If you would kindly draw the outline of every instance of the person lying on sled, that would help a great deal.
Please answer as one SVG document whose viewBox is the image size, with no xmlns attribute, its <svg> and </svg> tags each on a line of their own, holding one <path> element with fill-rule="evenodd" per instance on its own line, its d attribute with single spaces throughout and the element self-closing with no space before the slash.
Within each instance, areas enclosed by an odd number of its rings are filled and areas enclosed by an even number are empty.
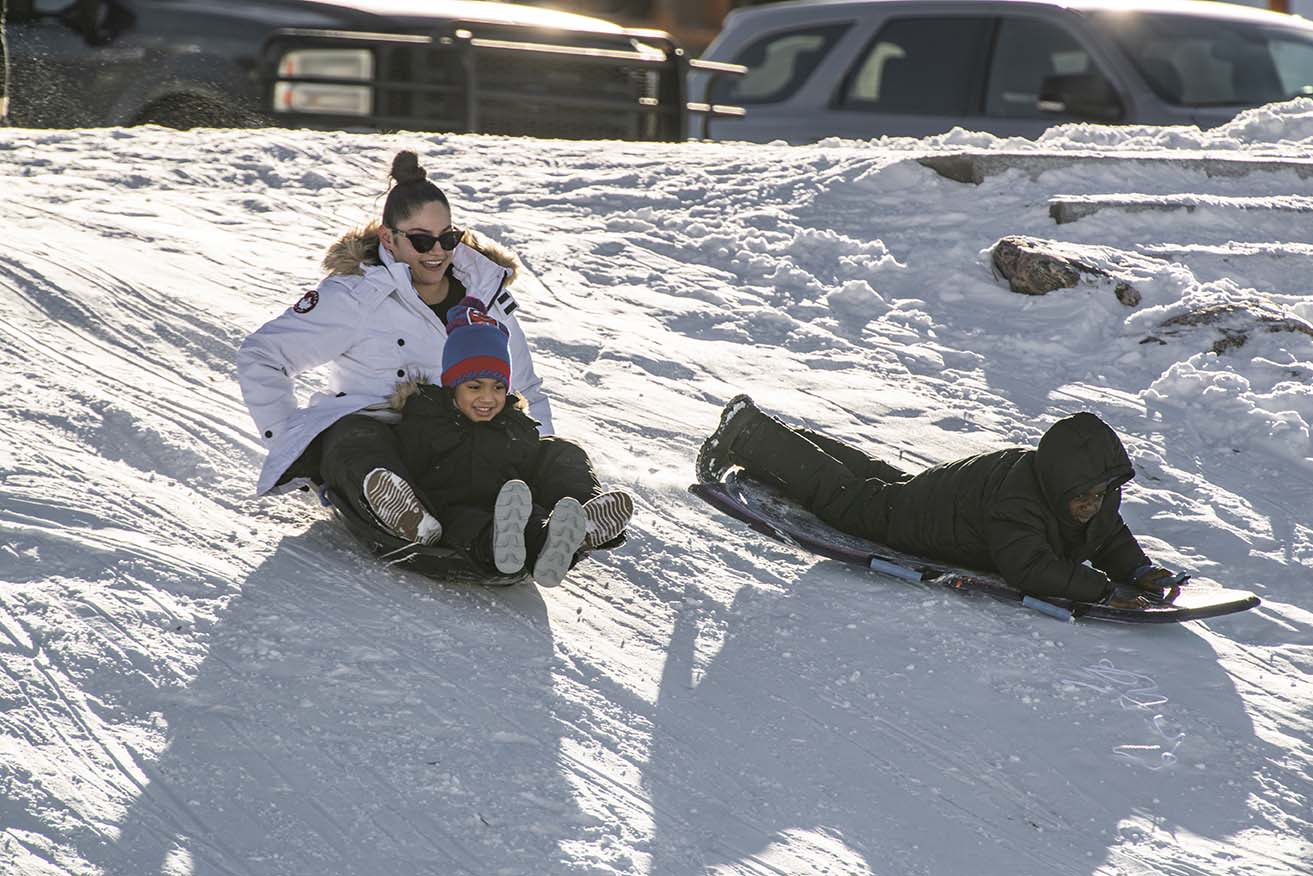
<svg viewBox="0 0 1313 876">
<path fill-rule="evenodd" d="M 545 587 L 559 584 L 581 552 L 618 546 L 633 512 L 632 496 L 622 490 L 603 491 L 584 448 L 563 438 L 541 436 L 523 401 L 509 392 L 513 373 L 507 326 L 488 314 L 482 300 L 469 296 L 450 310 L 439 386 L 417 380 L 400 384 L 389 403 L 402 414 L 395 428 L 401 458 L 411 479 L 393 478 L 381 504 L 427 537 L 428 542 L 463 549 L 479 567 L 509 575 L 529 568 L 535 581 Z"/>
<path fill-rule="evenodd" d="M 750 477 L 782 487 L 785 494 L 835 528 L 900 551 L 967 568 L 1000 573 L 1010 586 L 1030 596 L 1139 607 L 1175 598 L 1174 588 L 1184 579 L 1151 562 L 1119 515 L 1121 487 L 1135 476 L 1132 464 L 1117 434 L 1095 415 L 1084 411 L 1057 421 L 1042 437 L 1036 450 L 1010 448 L 937 465 L 914 476 L 848 445 L 812 430 L 792 428 L 760 411 L 745 394 L 730 400 L 714 433 L 705 442 L 698 456 L 698 472 L 704 480 L 718 480 L 731 465 L 741 466 Z"/>
</svg>

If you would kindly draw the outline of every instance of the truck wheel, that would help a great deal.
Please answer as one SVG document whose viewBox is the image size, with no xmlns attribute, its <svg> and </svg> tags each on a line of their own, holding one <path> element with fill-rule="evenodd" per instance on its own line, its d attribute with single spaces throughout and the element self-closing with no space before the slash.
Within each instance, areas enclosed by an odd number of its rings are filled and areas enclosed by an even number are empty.
<svg viewBox="0 0 1313 876">
<path fill-rule="evenodd" d="M 136 124 L 154 124 L 177 129 L 189 129 L 197 127 L 252 127 L 259 124 L 259 120 L 252 114 L 217 99 L 199 95 L 174 95 L 162 99 L 147 107 L 136 120 Z"/>
</svg>

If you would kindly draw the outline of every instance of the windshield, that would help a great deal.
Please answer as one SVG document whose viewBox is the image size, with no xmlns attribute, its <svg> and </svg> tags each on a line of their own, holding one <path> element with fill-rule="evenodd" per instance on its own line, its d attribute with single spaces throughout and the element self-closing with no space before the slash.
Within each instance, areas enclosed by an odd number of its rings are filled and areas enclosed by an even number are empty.
<svg viewBox="0 0 1313 876">
<path fill-rule="evenodd" d="M 1258 105 L 1313 94 L 1313 30 L 1242 21 L 1166 14 L 1103 12 L 1091 17 L 1123 50 L 1157 95 L 1169 103 L 1184 106 Z"/>
</svg>

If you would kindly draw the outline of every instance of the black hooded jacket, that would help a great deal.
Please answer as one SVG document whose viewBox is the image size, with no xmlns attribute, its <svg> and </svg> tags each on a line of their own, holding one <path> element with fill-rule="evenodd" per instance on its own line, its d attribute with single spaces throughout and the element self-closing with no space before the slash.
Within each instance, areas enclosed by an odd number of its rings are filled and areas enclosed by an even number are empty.
<svg viewBox="0 0 1313 876">
<path fill-rule="evenodd" d="M 545 442 L 537 433 L 537 422 L 517 407 L 517 397 L 509 394 L 504 409 L 489 422 L 474 422 L 465 417 L 455 405 L 451 390 L 426 383 L 406 401 L 401 422 L 396 426 L 402 457 L 420 496 L 444 526 L 444 542 L 467 543 L 486 522 L 501 488 L 511 478 L 535 483 Z"/>
<path fill-rule="evenodd" d="M 970 567 L 997 570 L 1014 587 L 1029 594 L 1097 602 L 1148 559 L 1120 516 L 1121 486 L 1134 477 L 1133 467 L 1116 433 L 1092 413 L 1080 413 L 1056 422 L 1043 436 L 1037 450 L 1007 449 L 933 467 L 903 483 L 891 484 L 880 492 L 887 531 L 885 542 L 896 548 Z M 1068 500 L 1110 481 L 1101 509 L 1089 523 L 1080 526 L 1068 512 Z"/>
</svg>

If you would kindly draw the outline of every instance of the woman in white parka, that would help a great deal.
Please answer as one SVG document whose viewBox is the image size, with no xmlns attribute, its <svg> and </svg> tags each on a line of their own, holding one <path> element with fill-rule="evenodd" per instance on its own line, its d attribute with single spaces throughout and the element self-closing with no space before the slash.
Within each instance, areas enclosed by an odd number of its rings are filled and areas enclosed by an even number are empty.
<svg viewBox="0 0 1313 876">
<path fill-rule="evenodd" d="M 513 314 L 517 306 L 506 287 L 514 275 L 514 259 L 508 252 L 454 226 L 447 196 L 428 179 L 413 151 L 396 154 L 381 221 L 349 233 L 331 247 L 323 262 L 329 275 L 288 310 L 248 336 L 237 353 L 237 369 L 242 395 L 269 452 L 257 483 L 257 495 L 284 492 L 312 481 L 332 489 L 335 494 L 407 541 L 436 542 L 442 531 L 411 490 L 392 428 L 397 418 L 387 402 L 399 382 L 417 379 L 439 384 L 447 311 L 467 295 L 477 296 L 510 332 L 513 390 L 526 400 L 543 436 L 552 434 L 551 406 L 534 371 L 526 339 Z M 298 406 L 292 379 L 304 370 L 327 365 L 329 390 Z"/>
</svg>

